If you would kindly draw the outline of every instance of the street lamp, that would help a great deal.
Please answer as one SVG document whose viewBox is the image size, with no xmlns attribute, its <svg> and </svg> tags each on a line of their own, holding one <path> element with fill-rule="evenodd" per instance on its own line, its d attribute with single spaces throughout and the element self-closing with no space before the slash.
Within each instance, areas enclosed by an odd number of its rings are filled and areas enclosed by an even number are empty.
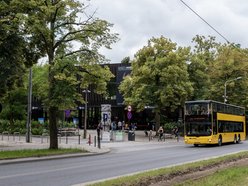
<svg viewBox="0 0 248 186">
<path fill-rule="evenodd" d="M 226 81 L 224 85 L 224 103 L 228 102 L 227 101 L 226 89 L 227 83 L 230 83 L 228 82 L 239 80 L 243 78 L 241 77 L 237 77 L 237 78 L 229 80 Z"/>
<path fill-rule="evenodd" d="M 82 91 L 84 94 L 85 92 L 85 109 L 84 124 L 84 131 L 83 138 L 86 139 L 87 133 L 87 128 L 86 130 L 87 124 L 87 106 L 88 102 L 87 104 L 88 100 L 88 93 L 92 92 L 91 91 L 87 89 Z"/>
</svg>

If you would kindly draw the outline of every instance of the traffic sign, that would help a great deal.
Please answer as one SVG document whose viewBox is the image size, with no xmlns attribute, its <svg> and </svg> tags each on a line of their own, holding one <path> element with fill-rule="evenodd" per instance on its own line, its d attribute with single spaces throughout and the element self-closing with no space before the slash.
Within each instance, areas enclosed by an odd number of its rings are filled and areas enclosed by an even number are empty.
<svg viewBox="0 0 248 186">
<path fill-rule="evenodd" d="M 104 113 L 103 116 L 103 120 L 104 122 L 107 121 L 108 117 L 108 115 Z"/>
<path fill-rule="evenodd" d="M 131 112 L 127 112 L 127 118 L 130 120 L 132 117 L 132 113 Z"/>
</svg>

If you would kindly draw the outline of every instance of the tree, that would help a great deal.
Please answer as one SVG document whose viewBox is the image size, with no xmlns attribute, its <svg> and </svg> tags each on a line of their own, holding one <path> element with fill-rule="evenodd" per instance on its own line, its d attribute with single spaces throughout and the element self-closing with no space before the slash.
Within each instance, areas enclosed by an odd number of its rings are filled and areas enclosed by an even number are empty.
<svg viewBox="0 0 248 186">
<path fill-rule="evenodd" d="M 218 101 L 223 102 L 224 89 L 224 85 L 226 81 L 234 79 L 238 77 L 242 77 L 242 79 L 238 81 L 231 81 L 227 86 L 228 102 L 232 104 L 242 105 L 247 107 L 247 97 L 246 88 L 248 84 L 247 77 L 247 62 L 248 58 L 247 54 L 247 49 L 241 49 L 240 45 L 234 44 L 221 44 L 216 42 L 214 37 L 210 36 L 207 37 L 198 35 L 192 39 L 196 44 L 193 51 L 191 55 L 190 61 L 188 69 L 190 75 L 190 79 L 193 84 L 194 92 L 192 100 L 201 99 L 210 99 Z"/>
<path fill-rule="evenodd" d="M 156 114 L 156 129 L 160 124 L 160 114 L 161 110 L 169 109 L 173 110 L 184 105 L 185 100 L 190 96 L 193 90 L 187 70 L 187 62 L 189 55 L 189 48 L 176 47 L 177 44 L 162 36 L 159 38 L 153 38 L 148 41 L 148 45 L 139 50 L 135 55 L 135 57 L 131 64 L 132 64 L 132 70 L 131 75 L 125 77 L 119 88 L 124 97 L 125 103 L 133 106 L 139 111 L 143 110 L 147 106 L 153 106 Z"/>
<path fill-rule="evenodd" d="M 247 88 L 248 82 L 247 78 L 248 70 L 248 53 L 247 49 L 236 48 L 233 44 L 226 44 L 218 47 L 218 55 L 210 68 L 211 85 L 209 90 L 210 94 L 210 98 L 218 101 L 223 102 L 224 98 L 223 99 L 224 91 L 224 85 L 226 81 L 232 80 L 240 76 L 243 79 L 236 81 L 232 81 L 227 84 L 227 89 L 228 101 L 227 103 L 239 105 L 247 107 L 248 105 L 247 96 L 248 98 Z"/>
<path fill-rule="evenodd" d="M 189 62 L 188 69 L 190 80 L 192 83 L 194 90 L 194 92 L 191 98 L 191 100 L 207 99 L 212 94 L 209 94 L 209 88 L 211 84 L 210 79 L 210 73 L 211 69 L 210 68 L 212 65 L 217 53 L 217 48 L 220 44 L 215 42 L 215 38 L 211 36 L 206 37 L 197 35 L 197 36 L 192 39 L 192 40 L 195 44 L 195 45 L 192 52 L 191 51 L 191 56 Z"/>
<path fill-rule="evenodd" d="M 24 52 L 24 48 L 25 42 L 23 38 L 19 35 L 19 31 L 18 27 L 20 22 L 14 18 L 19 11 L 10 5 L 11 0 L 5 0 L 0 2 L 0 36 L 1 34 L 0 43 L 0 70 L 1 68 L 0 75 L 0 97 L 3 98 L 7 95 L 8 91 L 12 91 L 15 87 L 22 86 L 22 77 L 25 72 L 25 68 L 24 63 L 26 62 L 24 58 L 25 53 Z"/>
<path fill-rule="evenodd" d="M 67 77 L 61 72 L 69 71 L 73 68 L 71 64 L 79 64 L 82 66 L 87 63 L 87 67 L 91 69 L 100 61 L 105 58 L 99 54 L 98 51 L 102 46 L 109 48 L 112 43 L 116 41 L 118 35 L 110 33 L 110 27 L 113 26 L 106 21 L 92 17 L 94 15 L 87 16 L 86 9 L 88 5 L 75 0 L 32 0 L 28 1 L 24 0 L 19 0 L 17 1 L 13 1 L 16 7 L 21 7 L 25 13 L 19 14 L 17 18 L 23 20 L 22 26 L 25 39 L 28 41 L 30 46 L 33 46 L 33 53 L 37 51 L 42 55 L 39 56 L 45 55 L 48 59 L 48 99 L 47 104 L 49 117 L 50 141 L 50 148 L 54 149 L 58 148 L 57 131 L 57 119 L 56 117 L 62 100 L 66 97 L 71 100 L 70 96 L 68 97 L 69 92 L 65 91 L 66 86 L 62 86 L 64 81 L 68 80 L 67 83 L 71 85 L 74 82 L 68 81 L 71 76 Z M 87 69 L 82 85 L 87 86 L 88 75 L 91 75 Z M 65 65 L 68 61 L 69 65 Z M 95 72 L 91 74 L 98 74 Z"/>
<path fill-rule="evenodd" d="M 130 57 L 129 56 L 124 58 L 121 60 L 122 65 L 123 64 L 129 64 L 130 62 Z"/>
</svg>

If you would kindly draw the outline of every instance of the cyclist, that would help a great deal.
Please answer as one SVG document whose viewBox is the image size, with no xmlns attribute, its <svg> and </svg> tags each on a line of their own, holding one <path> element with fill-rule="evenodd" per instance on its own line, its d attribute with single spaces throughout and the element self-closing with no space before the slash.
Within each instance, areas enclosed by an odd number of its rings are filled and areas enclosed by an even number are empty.
<svg viewBox="0 0 248 186">
<path fill-rule="evenodd" d="M 159 138 L 159 140 L 162 140 L 164 131 L 162 126 L 160 126 L 158 130 Z"/>
</svg>

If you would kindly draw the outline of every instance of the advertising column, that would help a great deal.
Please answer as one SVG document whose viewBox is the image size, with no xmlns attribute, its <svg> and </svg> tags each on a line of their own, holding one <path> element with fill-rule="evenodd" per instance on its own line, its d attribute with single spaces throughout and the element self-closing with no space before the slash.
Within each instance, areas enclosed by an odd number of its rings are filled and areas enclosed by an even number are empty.
<svg viewBox="0 0 248 186">
<path fill-rule="evenodd" d="M 103 129 L 102 141 L 104 141 L 109 142 L 110 140 L 110 133 L 109 131 L 111 123 L 111 105 L 109 104 L 102 104 L 101 107 L 101 121 Z"/>
</svg>

